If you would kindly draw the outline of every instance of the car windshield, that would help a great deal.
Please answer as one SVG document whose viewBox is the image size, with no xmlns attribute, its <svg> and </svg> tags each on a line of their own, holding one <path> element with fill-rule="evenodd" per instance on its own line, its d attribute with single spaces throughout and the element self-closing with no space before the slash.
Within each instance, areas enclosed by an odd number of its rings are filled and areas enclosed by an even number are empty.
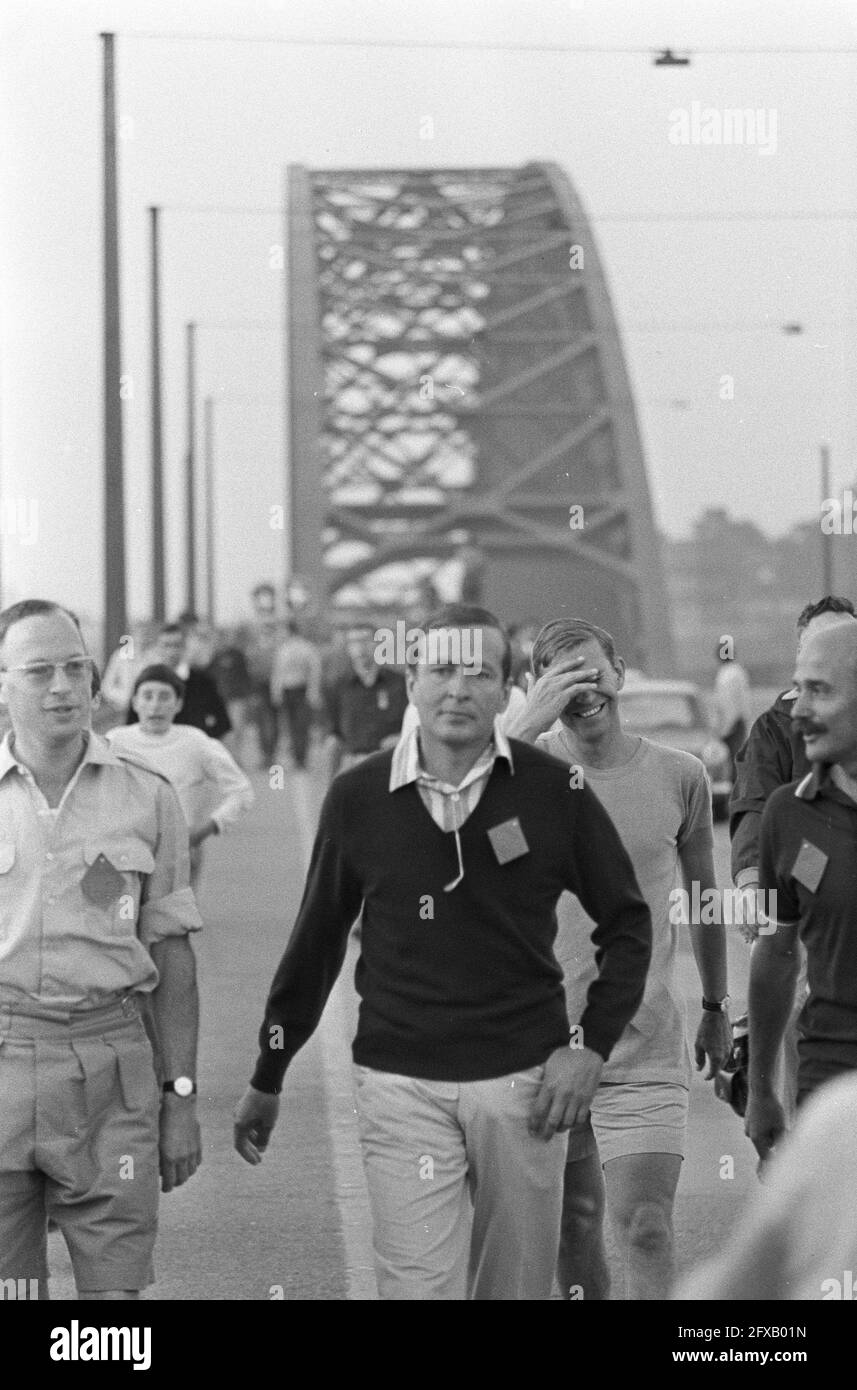
<svg viewBox="0 0 857 1390">
<path fill-rule="evenodd" d="M 705 725 L 697 700 L 692 695 L 669 692 L 640 692 L 622 692 L 621 703 L 623 722 L 626 727 L 651 730 L 667 728 L 692 729 Z"/>
</svg>

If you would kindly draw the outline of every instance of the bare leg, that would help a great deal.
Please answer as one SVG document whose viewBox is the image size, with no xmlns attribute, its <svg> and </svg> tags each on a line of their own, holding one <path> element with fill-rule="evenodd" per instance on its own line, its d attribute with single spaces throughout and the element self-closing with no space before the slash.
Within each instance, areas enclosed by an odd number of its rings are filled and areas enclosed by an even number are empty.
<svg viewBox="0 0 857 1390">
<path fill-rule="evenodd" d="M 618 1239 L 626 1280 L 626 1298 L 630 1301 L 667 1299 L 673 1278 L 673 1206 L 682 1160 L 679 1155 L 667 1153 L 642 1153 L 610 1159 L 604 1166 L 608 1208 Z"/>
<path fill-rule="evenodd" d="M 565 1168 L 563 1206 L 557 1276 L 562 1297 L 566 1300 L 581 1298 L 591 1301 L 605 1301 L 609 1294 L 609 1274 L 603 1237 L 603 1223 L 605 1204 L 605 1191 L 599 1156 L 595 1153 L 588 1157 L 567 1163 Z"/>
</svg>

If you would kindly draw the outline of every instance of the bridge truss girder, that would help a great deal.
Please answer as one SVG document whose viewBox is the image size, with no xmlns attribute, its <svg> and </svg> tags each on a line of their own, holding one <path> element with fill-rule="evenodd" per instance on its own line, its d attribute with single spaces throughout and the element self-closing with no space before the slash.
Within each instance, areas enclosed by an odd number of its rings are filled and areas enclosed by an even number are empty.
<svg viewBox="0 0 857 1390">
<path fill-rule="evenodd" d="M 412 606 L 421 574 L 454 587 L 456 565 L 475 553 L 481 558 L 484 601 L 507 621 L 581 615 L 610 629 L 631 661 L 665 670 L 672 664 L 666 598 L 634 406 L 607 288 L 590 225 L 569 180 L 555 164 L 532 164 L 519 169 L 309 171 L 292 165 L 288 180 L 290 440 L 292 563 L 334 606 L 362 611 Z"/>
</svg>

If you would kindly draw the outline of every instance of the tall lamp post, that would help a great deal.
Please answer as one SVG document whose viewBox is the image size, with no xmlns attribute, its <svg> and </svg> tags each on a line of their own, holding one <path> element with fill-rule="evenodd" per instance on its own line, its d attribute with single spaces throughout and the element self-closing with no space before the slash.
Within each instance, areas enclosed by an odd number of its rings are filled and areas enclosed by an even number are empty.
<svg viewBox="0 0 857 1390">
<path fill-rule="evenodd" d="M 206 613 L 209 624 L 215 627 L 215 579 L 214 572 L 215 550 L 214 525 L 215 512 L 214 503 L 214 398 L 209 395 L 204 398 L 203 409 L 204 461 L 205 479 L 205 500 Z"/>
<path fill-rule="evenodd" d="M 190 321 L 186 326 L 186 385 L 187 397 L 186 410 L 187 432 L 186 473 L 186 590 L 185 608 L 192 613 L 196 613 L 196 499 L 195 478 L 196 456 L 196 424 L 195 420 L 196 386 L 196 324 Z"/>
<path fill-rule="evenodd" d="M 118 217 L 118 174 L 117 170 L 114 33 L 101 33 L 103 61 L 103 372 L 104 532 L 104 658 L 117 647 L 126 627 L 126 587 L 123 442 L 121 387 L 121 346 Z"/>
<path fill-rule="evenodd" d="M 151 299 L 151 340 L 150 357 L 151 379 L 151 484 L 152 506 L 152 617 L 159 622 L 163 621 L 166 614 L 163 473 L 163 440 L 160 297 L 160 257 L 159 208 L 153 205 L 149 208 L 151 265 L 150 279 Z"/>
</svg>

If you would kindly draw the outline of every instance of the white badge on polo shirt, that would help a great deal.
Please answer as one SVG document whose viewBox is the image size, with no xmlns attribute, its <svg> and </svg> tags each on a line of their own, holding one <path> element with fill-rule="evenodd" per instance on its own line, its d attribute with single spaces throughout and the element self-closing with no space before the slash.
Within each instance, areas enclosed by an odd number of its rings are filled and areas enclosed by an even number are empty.
<svg viewBox="0 0 857 1390">
<path fill-rule="evenodd" d="M 828 862 L 828 856 L 809 841 L 804 838 L 792 867 L 791 876 L 814 894 L 818 887 Z"/>
<path fill-rule="evenodd" d="M 386 711 L 389 707 L 389 694 L 383 687 L 378 689 L 377 694 L 377 708 L 382 711 Z"/>
</svg>

